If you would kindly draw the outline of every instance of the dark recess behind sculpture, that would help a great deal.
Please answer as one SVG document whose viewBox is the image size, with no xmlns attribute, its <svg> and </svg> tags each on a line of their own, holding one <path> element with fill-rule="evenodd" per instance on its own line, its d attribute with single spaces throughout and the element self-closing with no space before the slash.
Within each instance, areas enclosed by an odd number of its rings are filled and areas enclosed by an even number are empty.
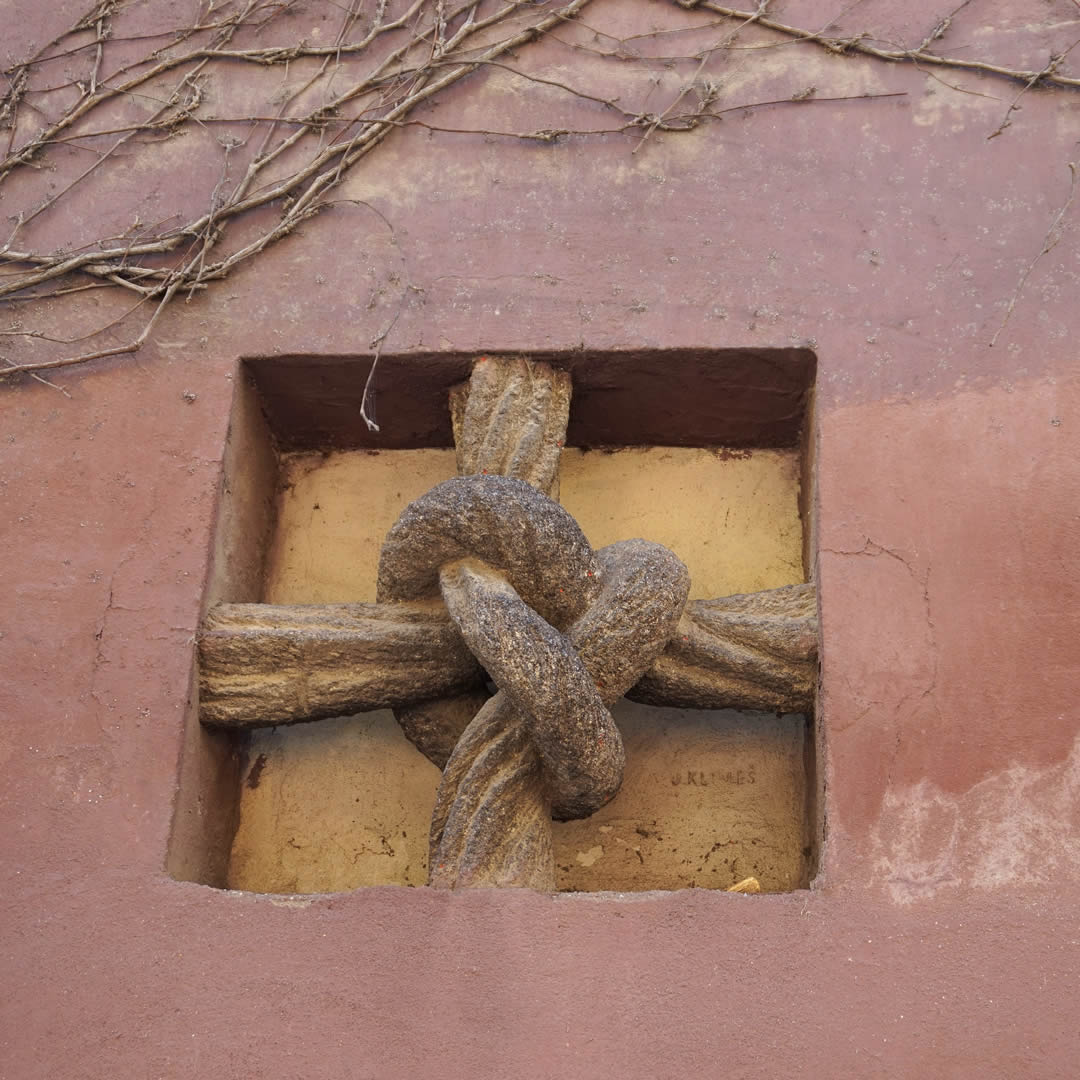
<svg viewBox="0 0 1080 1080">
<path fill-rule="evenodd" d="M 570 370 L 574 379 L 574 401 L 566 444 L 581 447 L 649 445 L 749 448 L 791 447 L 798 445 L 816 369 L 816 355 L 806 348 L 699 351 L 661 349 L 586 353 L 529 353 L 529 358 Z M 451 447 L 454 442 L 446 403 L 450 388 L 466 380 L 477 353 L 439 353 L 384 354 L 373 381 L 375 416 L 382 430 L 373 432 L 357 419 L 372 357 L 327 357 L 296 355 L 250 358 L 245 361 L 279 448 L 284 451 Z"/>
</svg>

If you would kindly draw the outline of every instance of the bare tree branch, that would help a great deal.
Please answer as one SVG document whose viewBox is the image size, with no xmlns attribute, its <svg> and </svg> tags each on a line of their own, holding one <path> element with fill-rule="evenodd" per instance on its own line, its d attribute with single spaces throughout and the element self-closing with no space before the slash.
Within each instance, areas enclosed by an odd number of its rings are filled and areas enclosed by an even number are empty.
<svg viewBox="0 0 1080 1080">
<path fill-rule="evenodd" d="M 988 344 L 993 347 L 1010 319 L 1019 298 L 1034 267 L 1042 257 L 1050 252 L 1061 240 L 1063 233 L 1060 226 L 1075 198 L 1078 178 L 1078 169 L 1076 163 L 1070 162 L 1068 166 L 1071 178 L 1069 192 L 1066 200 L 1055 217 L 1044 239 L 1042 248 L 1026 266 L 1022 272 L 1016 287 L 1010 299 L 999 326 Z"/>
<path fill-rule="evenodd" d="M 1022 84 L 992 138 L 1008 129 L 1024 95 L 1035 88 L 1072 89 L 1080 82 L 1062 70 L 1071 45 L 1036 72 L 944 56 L 933 51 L 971 0 L 965 0 L 931 27 L 917 47 L 888 46 L 864 33 L 845 36 L 834 28 L 861 3 L 855 0 L 817 31 L 787 25 L 770 14 L 768 0 L 747 11 L 704 0 L 671 0 L 690 13 L 686 24 L 620 38 L 580 19 L 590 0 L 376 0 L 372 8 L 353 0 L 335 1 L 333 28 L 324 40 L 291 40 L 284 18 L 300 10 L 294 0 L 207 0 L 197 17 L 158 32 L 124 33 L 126 6 L 117 0 L 99 0 L 64 33 L 3 73 L 7 86 L 0 100 L 0 129 L 9 129 L 0 161 L 0 191 L 16 172 L 33 187 L 33 169 L 66 169 L 57 191 L 38 184 L 39 200 L 14 212 L 9 237 L 0 247 L 0 298 L 31 316 L 39 304 L 96 288 L 121 289 L 137 298 L 119 317 L 64 340 L 20 323 L 2 333 L 26 351 L 82 341 L 97 346 L 76 354 L 18 361 L 4 356 L 0 380 L 136 352 L 145 344 L 175 295 L 205 290 L 330 206 L 348 202 L 368 206 L 397 238 L 390 220 L 367 202 L 335 198 L 335 191 L 396 129 L 412 127 L 440 134 L 515 139 L 549 146 L 569 137 L 633 139 L 635 153 L 658 135 L 691 131 L 733 112 L 900 97 L 900 92 L 831 96 L 804 81 L 768 100 L 733 103 L 708 65 L 723 52 L 810 44 L 831 53 L 913 64 L 933 77 L 944 68 L 1011 79 Z M 120 236 L 72 239 L 62 250 L 40 250 L 33 241 L 40 219 L 55 219 L 82 189 L 107 183 L 123 157 L 146 140 L 171 139 L 193 131 L 222 147 L 221 173 L 187 217 L 173 213 L 145 226 L 132 209 L 130 227 L 110 226 Z M 439 123 L 429 109 L 447 91 L 485 69 L 564 94 L 579 123 L 551 111 L 564 106 L 547 95 L 536 97 L 536 125 L 512 131 L 494 125 Z M 649 95 L 661 83 L 650 75 L 635 103 L 623 86 L 617 96 L 528 68 L 523 50 L 544 38 L 610 61 L 682 65 L 684 77 L 662 108 L 648 112 Z M 401 247 L 401 292 L 370 341 L 374 359 L 364 399 L 364 420 L 375 425 L 372 395 L 379 358 L 417 286 L 410 281 Z M 252 77 L 244 83 L 263 95 L 241 106 L 222 108 L 221 80 L 238 64 Z M 637 42 L 670 40 L 688 33 L 707 43 L 684 56 L 644 55 Z M 1004 328 L 1033 266 L 1057 241 L 1073 190 L 1040 251 L 1022 277 L 997 334 Z M 148 303 L 153 312 L 123 345 L 115 338 Z M 94 154 L 88 167 L 67 166 L 66 149 Z M 47 86 L 43 69 L 59 63 L 69 81 Z M 259 223 L 253 228 L 234 228 L 242 220 Z M 945 83 L 966 94 L 981 91 Z M 583 43 L 587 34 L 604 47 Z"/>
</svg>

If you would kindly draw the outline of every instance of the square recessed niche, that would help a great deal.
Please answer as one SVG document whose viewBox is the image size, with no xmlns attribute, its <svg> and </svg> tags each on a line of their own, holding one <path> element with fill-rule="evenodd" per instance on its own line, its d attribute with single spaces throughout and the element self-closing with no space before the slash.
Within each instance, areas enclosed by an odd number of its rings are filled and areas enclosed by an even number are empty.
<svg viewBox="0 0 1080 1080">
<path fill-rule="evenodd" d="M 691 599 L 751 592 L 807 581 L 812 563 L 811 403 L 816 361 L 808 349 L 529 354 L 572 372 L 574 396 L 560 474 L 560 498 L 595 547 L 638 536 L 670 546 L 691 570 Z M 359 414 L 370 358 L 276 357 L 247 360 L 239 367 L 205 607 L 221 602 L 330 603 L 372 601 L 382 537 L 407 504 L 456 472 L 447 394 L 467 379 L 475 354 L 382 356 L 375 391 L 380 432 L 369 432 Z M 272 894 L 329 892 L 381 884 L 422 885 L 426 882 L 428 826 L 440 772 L 407 741 L 388 710 L 235 734 L 200 727 L 192 703 L 168 866 L 175 878 Z M 623 701 L 612 709 L 626 743 L 627 766 L 621 793 L 592 818 L 553 825 L 558 887 L 570 891 L 725 888 L 752 874 L 767 892 L 805 888 L 815 871 L 820 833 L 816 740 L 813 716 L 657 708 Z"/>
</svg>

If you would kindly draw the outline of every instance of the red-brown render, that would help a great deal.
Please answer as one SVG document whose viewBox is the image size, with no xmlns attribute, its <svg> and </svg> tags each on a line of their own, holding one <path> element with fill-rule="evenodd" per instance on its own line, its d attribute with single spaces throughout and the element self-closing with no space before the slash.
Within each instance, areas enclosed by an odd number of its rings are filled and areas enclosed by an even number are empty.
<svg viewBox="0 0 1080 1080">
<path fill-rule="evenodd" d="M 565 139 L 554 146 L 403 130 L 390 137 L 348 187 L 394 222 L 399 247 L 362 208 L 324 213 L 218 286 L 167 312 L 143 352 L 54 376 L 70 396 L 34 382 L 0 388 L 0 808 L 4 886 L 0 1075 L 7 1077 L 752 1077 L 1071 1078 L 1080 1062 L 1080 760 L 1077 722 L 1080 516 L 1077 226 L 1036 264 L 996 346 L 988 347 L 1017 283 L 1067 197 L 1080 126 L 1077 91 L 1029 91 L 1009 130 L 988 142 L 1018 86 L 942 73 L 993 98 L 956 92 L 917 68 L 828 55 L 807 45 L 741 60 L 731 94 L 749 103 L 814 83 L 822 92 L 906 91 L 902 99 L 759 110 L 686 135 L 654 135 L 636 156 L 628 139 Z M 823 650 L 821 707 L 826 827 L 820 875 L 811 891 L 755 898 L 698 891 L 624 896 L 382 888 L 300 899 L 237 894 L 170 878 L 165 867 L 225 438 L 239 358 L 289 353 L 364 357 L 389 309 L 368 310 L 371 279 L 398 267 L 402 252 L 419 293 L 394 327 L 394 353 L 811 346 L 817 354 L 817 565 Z M 965 53 L 1038 66 L 1080 33 L 1072 3 L 991 0 L 968 22 Z M 506 94 L 497 71 L 458 85 L 437 107 L 440 124 L 474 122 L 478 100 L 491 127 L 528 125 L 529 97 Z M 4 5 L 4 67 L 72 21 L 77 4 Z M 946 12 L 933 0 L 877 0 L 851 26 L 914 43 Z M 598 0 L 589 17 L 641 32 L 671 13 L 658 2 Z M 214 163 L 194 155 L 148 182 L 156 206 L 171 208 Z M 94 295 L 55 308 L 57 337 L 114 310 Z M 796 25 L 822 26 L 843 4 L 792 0 L 782 14 Z M 540 44 L 533 67 L 573 71 L 573 55 Z M 79 213 L 107 218 L 111 207 L 85 204 Z"/>
</svg>

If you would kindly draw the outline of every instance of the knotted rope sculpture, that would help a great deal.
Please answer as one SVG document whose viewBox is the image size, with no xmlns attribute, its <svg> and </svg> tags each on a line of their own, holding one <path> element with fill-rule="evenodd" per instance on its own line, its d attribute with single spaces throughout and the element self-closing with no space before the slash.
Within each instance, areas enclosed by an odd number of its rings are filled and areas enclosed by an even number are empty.
<svg viewBox="0 0 1080 1080">
<path fill-rule="evenodd" d="M 239 729 L 317 719 L 391 706 L 407 737 L 443 771 L 431 824 L 429 881 L 442 886 L 510 885 L 549 890 L 555 887 L 550 820 L 586 817 L 609 801 L 620 787 L 624 762 L 621 738 L 607 707 L 624 694 L 641 701 L 695 708 L 739 708 L 799 712 L 812 708 L 817 648 L 814 586 L 803 584 L 752 595 L 686 602 L 690 582 L 684 564 L 664 547 L 642 540 L 627 540 L 594 552 L 571 516 L 553 500 L 570 402 L 570 375 L 539 363 L 482 359 L 450 401 L 461 476 L 441 484 L 406 508 L 386 538 L 378 572 L 378 603 L 326 605 L 221 605 L 209 614 L 199 638 L 201 718 L 204 724 Z"/>
<path fill-rule="evenodd" d="M 463 732 L 445 767 L 434 810 L 431 834 L 431 883 L 441 885 L 525 885 L 540 889 L 554 889 L 550 820 L 588 817 L 618 792 L 624 765 L 622 742 L 608 707 L 634 685 L 663 651 L 682 614 L 690 583 L 686 568 L 667 548 L 638 539 L 616 544 L 594 553 L 570 514 L 523 481 L 509 477 L 475 476 L 446 481 L 408 507 L 387 536 L 379 568 L 379 601 L 413 601 L 439 593 L 467 645 L 499 689 Z M 420 750 L 425 751 L 423 734 L 435 724 L 409 729 Z"/>
</svg>

